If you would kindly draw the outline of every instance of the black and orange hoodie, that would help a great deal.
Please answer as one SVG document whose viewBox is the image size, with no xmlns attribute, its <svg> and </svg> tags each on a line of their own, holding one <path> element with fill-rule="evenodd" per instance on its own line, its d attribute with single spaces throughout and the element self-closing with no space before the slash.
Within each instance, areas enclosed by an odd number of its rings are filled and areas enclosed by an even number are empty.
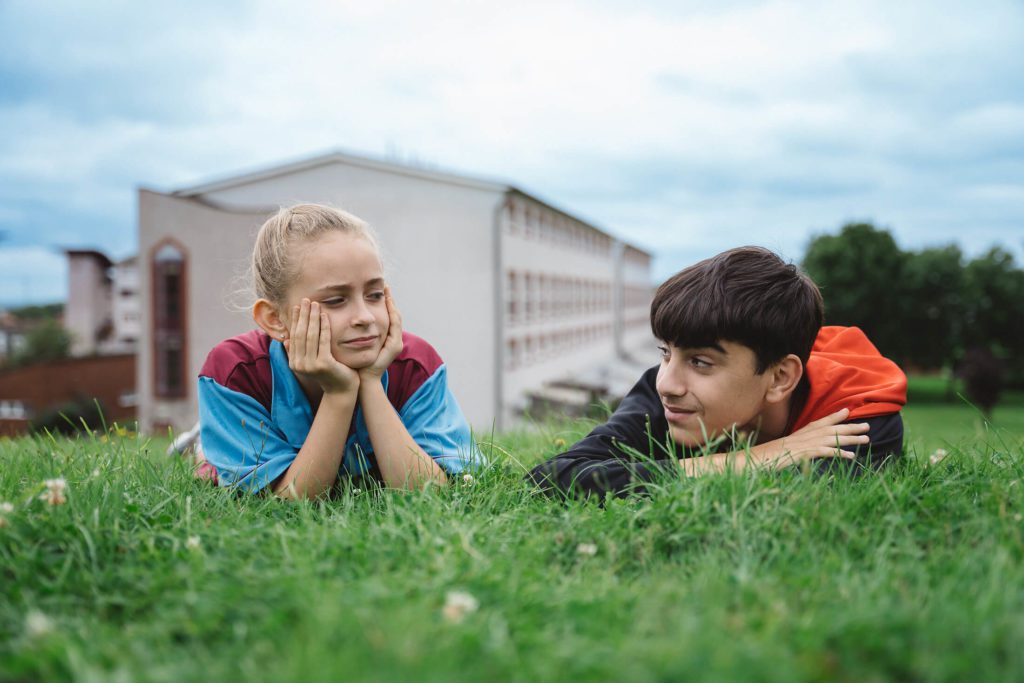
<svg viewBox="0 0 1024 683">
<path fill-rule="evenodd" d="M 788 434 L 846 407 L 851 410 L 849 421 L 868 422 L 871 453 L 864 463 L 879 464 L 902 451 L 903 429 L 899 411 L 906 402 L 906 376 L 896 364 L 882 356 L 859 328 L 828 326 L 821 329 L 806 365 L 802 385 L 793 399 L 797 413 Z M 619 497 L 631 491 L 644 491 L 643 482 L 649 481 L 656 471 L 677 466 L 675 458 L 687 456 L 685 452 L 669 450 L 668 424 L 655 385 L 659 367 L 655 366 L 644 373 L 609 419 L 567 450 L 533 469 L 528 477 L 544 490 L 572 491 L 584 495 L 611 492 Z"/>
</svg>

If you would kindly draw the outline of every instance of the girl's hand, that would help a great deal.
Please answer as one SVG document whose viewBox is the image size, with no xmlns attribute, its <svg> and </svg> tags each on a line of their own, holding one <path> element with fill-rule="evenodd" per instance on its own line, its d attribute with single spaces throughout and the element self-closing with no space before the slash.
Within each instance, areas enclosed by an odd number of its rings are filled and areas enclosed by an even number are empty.
<svg viewBox="0 0 1024 683">
<path fill-rule="evenodd" d="M 322 312 L 319 303 L 304 298 L 300 306 L 294 306 L 289 337 L 284 343 L 288 356 L 290 369 L 297 374 L 303 375 L 317 382 L 326 394 L 355 392 L 359 385 L 359 374 L 351 368 L 337 361 L 332 354 L 332 341 L 329 320 L 326 314 Z"/>
<path fill-rule="evenodd" d="M 817 458 L 828 457 L 839 457 L 851 460 L 855 459 L 855 452 L 845 449 L 867 444 L 871 441 L 868 435 L 869 425 L 865 423 L 855 423 L 843 424 L 849 414 L 849 409 L 844 409 L 811 423 L 787 436 L 755 446 L 750 449 L 754 462 L 772 467 L 792 465 Z"/>
<path fill-rule="evenodd" d="M 379 380 L 387 368 L 399 354 L 403 348 L 401 315 L 395 304 L 389 287 L 385 285 L 385 298 L 389 319 L 389 327 L 384 343 L 376 360 L 369 366 L 360 370 L 359 374 L 362 380 L 368 379 Z"/>
</svg>

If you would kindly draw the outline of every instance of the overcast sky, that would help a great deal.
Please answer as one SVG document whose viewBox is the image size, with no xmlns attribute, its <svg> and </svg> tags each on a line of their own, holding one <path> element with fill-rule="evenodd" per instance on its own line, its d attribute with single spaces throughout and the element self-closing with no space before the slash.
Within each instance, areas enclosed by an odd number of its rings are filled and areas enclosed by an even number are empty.
<svg viewBox="0 0 1024 683">
<path fill-rule="evenodd" d="M 837 230 L 845 221 L 866 219 L 891 229 L 905 249 L 956 242 L 973 255 L 997 243 L 1024 256 L 1024 2 L 911 1 L 799 2 L 773 1 L 386 2 L 47 2 L 0 0 L 0 303 L 61 300 L 67 295 L 63 246 L 100 248 L 118 259 L 136 250 L 135 192 L 139 185 L 166 190 L 335 149 L 509 181 L 656 253 L 656 278 L 733 245 L 763 243 L 798 261 L 812 235 Z"/>
</svg>

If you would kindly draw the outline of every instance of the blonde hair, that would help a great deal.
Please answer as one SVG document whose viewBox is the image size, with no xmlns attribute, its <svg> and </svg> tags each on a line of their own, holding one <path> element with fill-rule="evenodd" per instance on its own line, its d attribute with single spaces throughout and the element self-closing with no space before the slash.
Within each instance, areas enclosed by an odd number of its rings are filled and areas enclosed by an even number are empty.
<svg viewBox="0 0 1024 683">
<path fill-rule="evenodd" d="M 257 235 L 252 255 L 251 266 L 252 287 L 256 296 L 277 303 L 285 302 L 287 290 L 297 275 L 294 253 L 296 244 L 311 241 L 329 231 L 336 231 L 363 238 L 369 242 L 380 257 L 380 249 L 373 229 L 363 220 L 345 211 L 320 204 L 299 204 L 282 208 L 262 225 Z"/>
</svg>

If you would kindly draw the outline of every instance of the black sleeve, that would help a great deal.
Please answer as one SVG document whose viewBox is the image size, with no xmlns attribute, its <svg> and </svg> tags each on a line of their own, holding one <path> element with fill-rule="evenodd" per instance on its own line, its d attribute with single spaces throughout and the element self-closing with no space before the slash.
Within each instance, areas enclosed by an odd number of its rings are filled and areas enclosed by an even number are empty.
<svg viewBox="0 0 1024 683">
<path fill-rule="evenodd" d="M 869 418 L 858 421 L 868 423 L 870 427 L 868 433 L 870 440 L 869 446 L 858 449 L 858 459 L 863 459 L 866 464 L 877 468 L 894 458 L 902 454 L 904 432 L 901 414 L 897 412 L 892 414 Z"/>
<path fill-rule="evenodd" d="M 655 385 L 658 367 L 647 370 L 607 421 L 595 428 L 567 451 L 534 468 L 527 477 L 546 492 L 561 492 L 586 496 L 594 493 L 602 498 L 607 491 L 621 498 L 631 492 L 645 490 L 641 483 L 650 481 L 655 473 L 676 464 L 676 459 L 666 446 L 667 426 Z"/>
<path fill-rule="evenodd" d="M 848 420 L 848 423 L 867 423 L 869 427 L 868 435 L 870 440 L 869 444 L 857 447 L 854 471 L 863 472 L 869 469 L 878 469 L 894 459 L 902 455 L 904 430 L 900 412 L 886 415 L 861 419 Z M 823 458 L 817 468 L 819 472 L 826 473 L 833 471 L 836 466 L 849 465 L 849 461 L 838 458 Z"/>
</svg>

